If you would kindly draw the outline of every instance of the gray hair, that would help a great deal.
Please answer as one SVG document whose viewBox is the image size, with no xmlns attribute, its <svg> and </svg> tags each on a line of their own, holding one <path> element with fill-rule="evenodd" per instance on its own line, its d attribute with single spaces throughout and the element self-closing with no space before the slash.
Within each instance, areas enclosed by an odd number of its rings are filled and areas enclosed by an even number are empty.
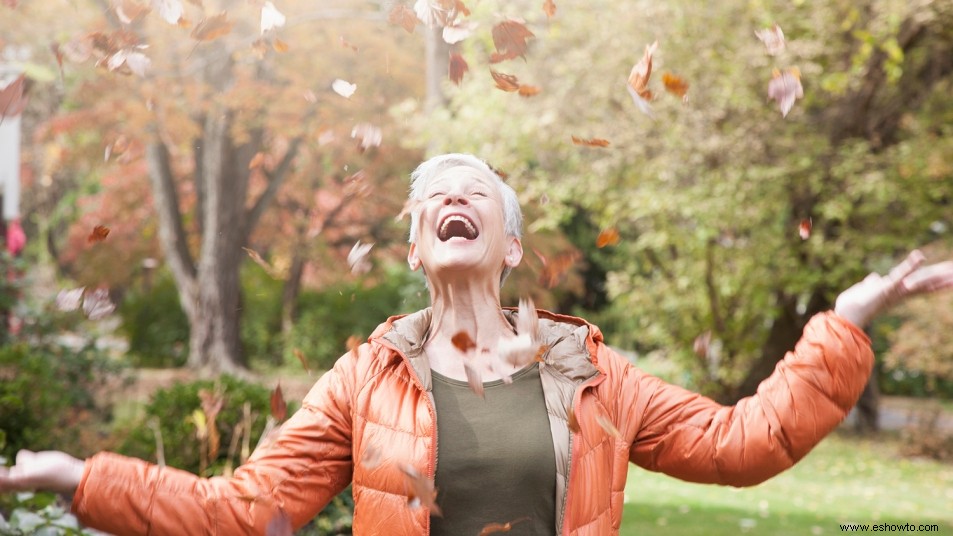
<svg viewBox="0 0 953 536">
<path fill-rule="evenodd" d="M 522 238 L 523 218 L 517 194 L 513 188 L 504 182 L 500 175 L 496 172 L 484 161 L 470 154 L 456 153 L 451 153 L 432 157 L 419 165 L 411 174 L 411 183 L 409 199 L 423 201 L 426 188 L 430 181 L 447 169 L 458 166 L 468 166 L 494 178 L 503 199 L 504 230 L 507 236 Z M 409 243 L 416 242 L 419 222 L 419 211 L 412 211 L 409 235 Z M 503 269 L 501 280 L 501 285 L 511 270 L 510 266 Z"/>
</svg>

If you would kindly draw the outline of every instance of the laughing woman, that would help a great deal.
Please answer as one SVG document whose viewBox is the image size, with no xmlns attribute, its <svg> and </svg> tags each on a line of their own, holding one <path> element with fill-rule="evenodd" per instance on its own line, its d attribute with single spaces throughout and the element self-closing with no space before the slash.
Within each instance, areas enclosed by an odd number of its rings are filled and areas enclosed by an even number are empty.
<svg viewBox="0 0 953 536">
<path fill-rule="evenodd" d="M 842 421 L 863 390 L 874 362 L 869 340 L 861 329 L 875 315 L 910 295 L 953 287 L 953 261 L 923 267 L 923 256 L 915 251 L 886 276 L 873 274 L 840 294 L 833 310 L 816 315 L 806 326 L 801 339 L 753 395 L 727 407 L 640 371 L 605 345 L 599 329 L 582 319 L 523 308 L 502 309 L 499 289 L 508 272 L 520 263 L 522 218 L 516 195 L 484 162 L 470 155 L 452 154 L 428 159 L 412 175 L 411 199 L 414 203 L 407 260 L 411 269 L 425 272 L 432 306 L 413 314 L 389 318 L 356 351 L 347 353 L 314 386 L 274 440 L 256 451 L 232 478 L 205 478 L 106 452 L 81 460 L 60 452 L 20 452 L 13 467 L 0 470 L 0 490 L 49 489 L 73 494 L 72 510 L 88 526 L 118 534 L 278 534 L 278 526 L 302 527 L 345 487 L 353 482 L 355 534 L 473 535 L 491 527 L 510 528 L 510 534 L 565 534 L 602 536 L 619 533 L 628 463 L 695 482 L 743 486 L 757 484 L 792 466 Z"/>
</svg>

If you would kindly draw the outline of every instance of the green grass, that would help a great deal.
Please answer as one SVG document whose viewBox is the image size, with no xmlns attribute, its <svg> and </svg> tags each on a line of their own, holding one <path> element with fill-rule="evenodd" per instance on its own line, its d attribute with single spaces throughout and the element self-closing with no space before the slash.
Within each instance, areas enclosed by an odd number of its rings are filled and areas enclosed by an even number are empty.
<svg viewBox="0 0 953 536">
<path fill-rule="evenodd" d="M 756 487 L 741 489 L 688 483 L 633 467 L 630 471 L 626 491 L 626 500 L 621 535 L 705 535 L 768 534 L 774 536 L 840 534 L 839 523 L 939 524 L 939 534 L 953 534 L 953 464 L 898 457 L 896 440 L 880 438 L 873 440 L 834 435 L 823 442 L 794 468 Z"/>
</svg>

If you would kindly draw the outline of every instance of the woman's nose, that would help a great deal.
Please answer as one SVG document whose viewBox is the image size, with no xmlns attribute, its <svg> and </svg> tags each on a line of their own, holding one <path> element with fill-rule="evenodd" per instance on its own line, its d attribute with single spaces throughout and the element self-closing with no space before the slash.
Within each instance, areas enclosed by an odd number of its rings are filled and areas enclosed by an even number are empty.
<svg viewBox="0 0 953 536">
<path fill-rule="evenodd" d="M 452 193 L 446 195 L 444 199 L 443 204 L 448 206 L 453 204 L 468 205 L 466 197 L 460 194 Z"/>
</svg>

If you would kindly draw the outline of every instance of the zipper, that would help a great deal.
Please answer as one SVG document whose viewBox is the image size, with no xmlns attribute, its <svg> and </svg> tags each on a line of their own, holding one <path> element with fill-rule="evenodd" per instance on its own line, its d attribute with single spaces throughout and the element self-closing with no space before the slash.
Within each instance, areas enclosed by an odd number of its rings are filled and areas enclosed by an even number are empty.
<svg viewBox="0 0 953 536">
<path fill-rule="evenodd" d="M 437 418 L 435 409 L 435 405 L 431 392 L 424 391 L 427 401 L 428 409 L 430 413 L 432 421 L 432 429 L 433 447 L 430 454 L 430 460 L 428 460 L 428 478 L 435 480 L 435 475 L 437 467 L 439 452 L 438 444 L 439 438 L 437 431 Z M 430 535 L 430 514 L 426 519 L 426 535 Z"/>
<path fill-rule="evenodd" d="M 569 496 L 572 489 L 570 485 L 573 465 L 575 443 L 573 439 L 574 434 L 570 428 L 569 441 L 569 455 L 566 479 L 567 477 L 566 488 L 560 509 L 557 526 L 559 535 L 564 532 L 564 526 L 565 514 L 568 503 Z M 576 390 L 573 396 L 573 403 L 568 410 L 574 413 L 576 408 L 584 390 L 595 385 L 603 380 L 605 376 L 601 371 L 580 385 Z M 568 426 L 568 414 L 567 416 L 567 428 Z M 582 433 L 580 428 L 580 434 Z"/>
</svg>

